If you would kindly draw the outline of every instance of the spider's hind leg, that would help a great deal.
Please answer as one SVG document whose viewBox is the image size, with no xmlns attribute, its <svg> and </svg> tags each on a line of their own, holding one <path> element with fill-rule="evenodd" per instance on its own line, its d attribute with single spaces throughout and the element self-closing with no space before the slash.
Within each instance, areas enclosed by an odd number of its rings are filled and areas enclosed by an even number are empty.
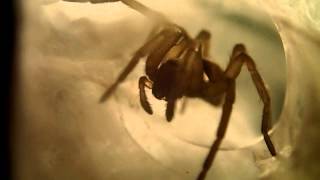
<svg viewBox="0 0 320 180">
<path fill-rule="evenodd" d="M 186 109 L 187 103 L 188 105 L 188 101 L 187 97 L 183 97 L 181 106 L 180 111 L 181 114 L 184 114 Z"/>
<path fill-rule="evenodd" d="M 217 131 L 216 138 L 213 144 L 210 149 L 208 154 L 203 164 L 202 169 L 200 173 L 197 178 L 197 180 L 204 180 L 206 176 L 207 173 L 212 165 L 217 153 L 219 148 L 226 133 L 227 128 L 229 123 L 230 117 L 235 99 L 235 82 L 233 79 L 229 79 L 225 81 L 224 81 L 227 85 L 225 91 L 226 94 L 225 99 L 223 106 L 222 113 L 219 125 Z"/>
<path fill-rule="evenodd" d="M 276 156 L 276 151 L 274 146 L 268 134 L 269 129 L 270 131 L 271 125 L 271 101 L 269 93 L 262 78 L 259 73 L 253 60 L 246 52 L 245 46 L 241 44 L 238 44 L 234 47 L 230 62 L 225 72 L 225 75 L 230 78 L 236 78 L 239 74 L 241 70 L 242 65 L 245 63 L 249 72 L 260 97 L 263 102 L 264 105 L 263 110 L 262 120 L 261 131 L 264 137 L 265 142 L 272 156 Z"/>
</svg>

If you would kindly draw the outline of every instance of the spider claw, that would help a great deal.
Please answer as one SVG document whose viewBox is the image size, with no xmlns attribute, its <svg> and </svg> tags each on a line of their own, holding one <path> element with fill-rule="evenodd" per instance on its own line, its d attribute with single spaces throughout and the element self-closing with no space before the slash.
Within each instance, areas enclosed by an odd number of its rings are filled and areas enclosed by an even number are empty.
<svg viewBox="0 0 320 180">
<path fill-rule="evenodd" d="M 171 122 L 173 118 L 173 114 L 170 114 L 166 113 L 166 118 L 168 122 Z"/>
<path fill-rule="evenodd" d="M 167 107 L 166 110 L 166 118 L 168 122 L 171 122 L 173 118 L 174 114 L 175 102 L 175 100 L 171 101 L 168 101 Z"/>
<path fill-rule="evenodd" d="M 103 103 L 110 98 L 110 97 L 115 90 L 117 86 L 117 83 L 115 83 L 109 87 L 100 98 L 99 101 L 99 103 Z"/>
<path fill-rule="evenodd" d="M 141 104 L 143 108 L 148 114 L 152 115 L 153 113 L 153 111 L 150 104 L 149 103 L 145 101 L 141 101 Z"/>
</svg>

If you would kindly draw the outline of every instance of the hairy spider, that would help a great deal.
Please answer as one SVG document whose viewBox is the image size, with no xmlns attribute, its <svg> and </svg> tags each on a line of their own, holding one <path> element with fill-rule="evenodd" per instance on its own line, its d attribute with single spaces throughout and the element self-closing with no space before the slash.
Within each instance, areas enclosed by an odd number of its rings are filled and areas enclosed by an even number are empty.
<svg viewBox="0 0 320 180">
<path fill-rule="evenodd" d="M 153 112 L 146 95 L 145 90 L 146 87 L 152 90 L 153 97 L 167 102 L 166 115 L 167 122 L 170 122 L 174 116 L 175 107 L 176 101 L 183 97 L 200 98 L 215 106 L 223 104 L 223 111 L 217 131 L 216 137 L 204 162 L 202 169 L 196 180 L 203 180 L 212 164 L 226 132 L 235 99 L 235 81 L 239 74 L 244 63 L 251 74 L 252 79 L 260 97 L 264 104 L 261 130 L 266 144 L 272 156 L 276 156 L 276 151 L 268 134 L 270 128 L 271 109 L 270 96 L 252 58 L 251 58 L 243 44 L 235 44 L 227 67 L 224 71 L 218 64 L 208 60 L 208 54 L 210 42 L 210 33 L 206 30 L 201 30 L 195 38 L 191 38 L 183 28 L 171 22 L 159 13 L 133 0 L 121 0 L 125 4 L 157 22 L 161 25 L 152 32 L 147 42 L 139 49 L 138 49 L 129 63 L 121 73 L 118 78 L 107 90 L 100 99 L 100 103 L 106 101 L 119 85 L 128 75 L 138 63 L 141 58 L 146 57 L 146 75 L 139 78 L 139 83 L 140 101 L 141 105 L 146 112 L 152 114 Z M 91 0 L 91 2 L 103 2 L 119 1 L 119 0 Z M 66 0 L 70 2 L 75 0 Z"/>
</svg>

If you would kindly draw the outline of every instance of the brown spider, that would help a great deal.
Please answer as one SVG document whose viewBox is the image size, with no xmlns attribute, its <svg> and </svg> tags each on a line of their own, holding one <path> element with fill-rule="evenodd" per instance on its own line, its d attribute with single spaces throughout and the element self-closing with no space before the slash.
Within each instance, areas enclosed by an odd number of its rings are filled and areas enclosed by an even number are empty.
<svg viewBox="0 0 320 180">
<path fill-rule="evenodd" d="M 212 164 L 226 131 L 235 98 L 235 80 L 238 76 L 244 63 L 247 66 L 260 97 L 264 104 L 261 130 L 266 144 L 272 156 L 276 155 L 275 149 L 268 134 L 270 127 L 271 110 L 270 98 L 269 94 L 252 58 L 248 54 L 244 44 L 236 44 L 233 49 L 228 66 L 223 71 L 218 64 L 207 60 L 210 41 L 210 33 L 205 30 L 200 31 L 196 38 L 191 38 L 183 28 L 171 23 L 162 15 L 133 0 L 120 0 L 124 3 L 130 7 L 151 18 L 164 26 L 157 29 L 153 32 L 151 37 L 134 55 L 129 63 L 116 80 L 101 97 L 100 102 L 106 101 L 116 89 L 119 84 L 124 81 L 127 76 L 134 68 L 138 63 L 141 58 L 146 57 L 146 76 L 142 76 L 139 80 L 140 102 L 144 110 L 149 114 L 153 113 L 145 92 L 145 87 L 152 89 L 152 93 L 156 98 L 167 102 L 166 115 L 166 119 L 170 122 L 174 115 L 175 105 L 177 100 L 183 97 L 200 98 L 215 106 L 223 104 L 223 110 L 215 140 L 212 145 L 201 170 L 196 180 L 203 180 Z M 91 0 L 91 2 L 110 2 L 119 0 Z M 66 0 L 70 2 L 75 0 Z"/>
</svg>

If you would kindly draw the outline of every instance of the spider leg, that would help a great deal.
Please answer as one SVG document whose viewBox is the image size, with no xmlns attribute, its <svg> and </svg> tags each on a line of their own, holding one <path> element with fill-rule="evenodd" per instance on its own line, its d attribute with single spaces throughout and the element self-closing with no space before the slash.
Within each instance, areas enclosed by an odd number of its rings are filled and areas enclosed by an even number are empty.
<svg viewBox="0 0 320 180">
<path fill-rule="evenodd" d="M 168 99 L 167 102 L 166 114 L 166 118 L 168 122 L 172 122 L 171 121 L 174 115 L 175 106 L 176 102 L 176 99 Z"/>
<path fill-rule="evenodd" d="M 146 39 L 147 39 L 147 41 L 151 40 L 153 37 L 163 30 L 163 27 L 161 25 L 155 24 L 151 29 L 151 30 Z"/>
<path fill-rule="evenodd" d="M 149 102 L 148 101 L 145 91 L 145 87 L 148 87 L 149 89 L 153 88 L 146 83 L 150 83 L 150 82 L 147 78 L 146 76 L 142 76 L 141 78 L 140 76 L 139 83 L 139 90 L 140 98 L 140 102 L 145 111 L 150 114 L 153 114 L 153 112 Z"/>
<path fill-rule="evenodd" d="M 164 33 L 164 37 L 160 43 L 160 45 L 154 50 L 149 54 L 146 63 L 146 73 L 151 80 L 154 81 L 155 79 L 156 73 L 160 64 L 164 59 L 164 58 L 169 51 L 175 46 L 178 41 L 182 36 L 182 31 L 177 27 L 175 26 L 164 29 L 162 32 Z"/>
<path fill-rule="evenodd" d="M 203 58 L 207 58 L 209 55 L 210 43 L 211 33 L 206 30 L 201 30 L 196 37 L 196 41 L 199 41 L 201 44 L 201 55 Z"/>
<path fill-rule="evenodd" d="M 225 78 L 224 73 L 220 66 L 219 65 L 215 63 L 205 59 L 209 56 L 210 41 L 211 35 L 207 30 L 201 30 L 197 36 L 196 37 L 196 41 L 197 41 L 201 44 L 200 49 L 201 47 L 200 52 L 202 59 L 203 70 L 206 76 L 208 77 L 209 81 L 204 83 L 204 87 L 202 89 L 202 98 L 214 105 L 216 105 L 221 104 L 222 98 L 224 96 L 220 96 L 225 92 L 227 87 L 227 83 L 225 82 Z"/>
<path fill-rule="evenodd" d="M 223 98 L 222 94 L 225 93 L 228 84 L 227 83 L 226 78 L 224 75 L 224 73 L 220 67 L 220 66 L 214 63 L 207 60 L 202 60 L 204 69 L 204 73 L 208 76 L 209 82 L 204 83 L 204 87 L 202 93 L 202 98 L 208 102 L 214 105 L 218 105 L 222 103 Z"/>
<path fill-rule="evenodd" d="M 211 33 L 206 30 L 201 30 L 199 34 L 196 36 L 196 40 L 200 42 L 201 44 L 201 55 L 203 59 L 203 65 L 204 71 L 208 78 L 209 78 L 210 82 L 215 82 L 223 79 L 224 77 L 224 73 L 220 66 L 217 64 L 206 59 L 209 55 L 210 43 Z"/>
<path fill-rule="evenodd" d="M 213 162 L 218 150 L 221 143 L 225 135 L 226 131 L 229 121 L 232 110 L 232 107 L 234 103 L 235 99 L 235 81 L 232 79 L 228 79 L 230 80 L 226 80 L 228 87 L 226 90 L 225 103 L 224 101 L 222 114 L 216 135 L 217 137 L 210 149 L 210 150 L 202 167 L 202 169 L 200 173 L 197 178 L 197 180 L 204 180 L 208 171 L 210 168 Z"/>
<path fill-rule="evenodd" d="M 200 53 L 201 57 L 208 57 L 209 53 L 210 44 L 210 40 L 211 34 L 206 30 L 201 30 L 198 34 L 195 39 L 201 45 L 198 47 L 202 48 L 200 49 Z M 184 113 L 187 106 L 188 99 L 186 98 L 188 97 L 184 97 L 183 100 L 182 105 L 180 111 L 181 115 L 182 114 Z"/>
<path fill-rule="evenodd" d="M 107 100 L 110 96 L 116 89 L 121 82 L 123 82 L 128 75 L 136 66 L 141 58 L 145 56 L 149 53 L 153 51 L 158 47 L 162 45 L 161 44 L 163 40 L 166 33 L 165 31 L 162 31 L 151 39 L 146 43 L 135 53 L 133 57 L 125 68 L 120 74 L 117 79 L 105 92 L 101 97 L 100 100 L 101 103 Z"/>
<path fill-rule="evenodd" d="M 185 95 L 182 100 L 182 103 L 180 111 L 181 115 L 182 114 L 185 112 L 188 101 L 187 97 Z"/>
<path fill-rule="evenodd" d="M 276 151 L 274 146 L 268 134 L 269 129 L 270 131 L 271 123 L 270 121 L 271 117 L 271 101 L 267 88 L 266 88 L 262 78 L 257 70 L 256 66 L 253 60 L 246 52 L 244 45 L 240 44 L 239 44 L 234 47 L 233 54 L 232 54 L 230 62 L 225 72 L 226 76 L 233 79 L 237 77 L 239 74 L 241 70 L 243 63 L 245 63 L 249 72 L 250 72 L 252 79 L 260 97 L 262 100 L 264 104 L 263 110 L 262 121 L 261 130 L 264 137 L 265 142 L 272 156 L 276 156 Z"/>
<path fill-rule="evenodd" d="M 224 73 L 221 67 L 217 64 L 213 62 L 209 61 L 205 59 L 203 59 L 203 62 L 204 72 L 207 76 L 209 80 L 209 81 L 213 83 L 224 79 Z"/>
</svg>

